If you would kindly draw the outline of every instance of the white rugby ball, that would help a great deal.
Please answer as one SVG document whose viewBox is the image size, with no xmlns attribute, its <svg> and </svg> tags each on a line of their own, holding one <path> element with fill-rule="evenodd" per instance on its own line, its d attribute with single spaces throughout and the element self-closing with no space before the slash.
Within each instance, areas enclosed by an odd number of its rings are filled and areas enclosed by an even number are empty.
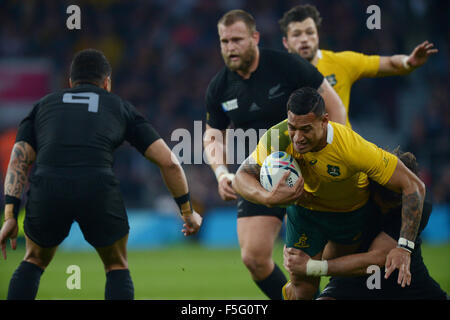
<svg viewBox="0 0 450 320">
<path fill-rule="evenodd" d="M 265 159 L 261 168 L 260 175 L 260 180 L 261 184 L 267 191 L 271 191 L 278 183 L 286 172 L 286 171 L 290 171 L 290 174 L 286 180 L 286 184 L 290 187 L 293 187 L 301 175 L 301 171 L 299 166 L 296 160 L 289 154 L 281 151 L 278 151 L 271 154 Z"/>
</svg>

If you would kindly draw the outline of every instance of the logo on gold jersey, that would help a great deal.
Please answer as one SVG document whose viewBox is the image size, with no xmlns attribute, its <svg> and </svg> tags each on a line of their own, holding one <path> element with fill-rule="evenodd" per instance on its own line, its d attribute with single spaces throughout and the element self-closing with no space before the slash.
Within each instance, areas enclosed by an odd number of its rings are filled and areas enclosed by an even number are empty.
<svg viewBox="0 0 450 320">
<path fill-rule="evenodd" d="M 311 165 L 315 165 L 317 163 L 317 159 L 313 159 L 315 160 L 312 160 L 308 163 Z"/>
<path fill-rule="evenodd" d="M 308 239 L 305 233 L 303 233 L 300 237 L 297 243 L 294 244 L 294 247 L 301 248 L 306 248 L 310 246 L 310 245 L 306 243 L 307 239 Z"/>
<path fill-rule="evenodd" d="M 337 83 L 336 77 L 335 74 L 330 74 L 332 75 L 325 76 L 325 77 L 331 86 L 335 86 Z"/>
<path fill-rule="evenodd" d="M 329 174 L 334 177 L 340 176 L 340 170 L 339 166 L 337 166 L 327 165 L 328 171 L 327 169 L 328 174 Z"/>
</svg>

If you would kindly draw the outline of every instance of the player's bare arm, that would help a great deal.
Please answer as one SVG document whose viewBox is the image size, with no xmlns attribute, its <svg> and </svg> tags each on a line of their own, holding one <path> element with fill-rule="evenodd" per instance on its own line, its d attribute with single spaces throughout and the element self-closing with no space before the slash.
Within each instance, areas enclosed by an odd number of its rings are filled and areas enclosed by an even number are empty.
<svg viewBox="0 0 450 320">
<path fill-rule="evenodd" d="M 425 184 L 399 160 L 396 168 L 391 178 L 385 186 L 395 191 L 402 193 L 402 219 L 399 242 L 404 241 L 408 241 L 405 243 L 414 243 L 420 223 L 425 195 Z M 410 264 L 410 250 L 400 247 L 391 250 L 388 255 L 386 261 L 386 273 L 385 277 L 388 278 L 395 269 L 399 269 L 398 283 L 404 286 L 411 282 L 411 276 L 409 268 Z"/>
<path fill-rule="evenodd" d="M 9 238 L 12 250 L 15 250 L 17 245 L 16 241 L 18 230 L 16 218 L 21 197 L 26 185 L 27 181 L 28 172 L 32 164 L 35 160 L 36 154 L 33 148 L 27 143 L 23 141 L 15 143 L 12 151 L 9 165 L 6 174 L 4 187 L 5 195 L 16 199 L 16 204 L 8 203 L 5 206 L 5 220 L 0 231 L 0 245 L 4 259 L 6 259 L 6 243 Z"/>
<path fill-rule="evenodd" d="M 145 157 L 157 165 L 160 170 L 165 183 L 175 200 L 185 198 L 187 198 L 179 204 L 182 218 L 185 222 L 184 229 L 182 231 L 186 236 L 194 234 L 198 232 L 202 222 L 202 218 L 199 214 L 192 210 L 190 199 L 185 196 L 189 194 L 188 183 L 183 169 L 178 160 L 167 145 L 162 139 L 158 139 L 148 147 L 145 153 Z"/>
<path fill-rule="evenodd" d="M 275 187 L 269 192 L 263 188 L 260 182 L 260 174 L 261 166 L 253 161 L 251 157 L 248 157 L 240 166 L 233 181 L 233 187 L 242 197 L 251 202 L 264 205 L 270 207 L 293 204 L 301 197 L 303 192 L 304 180 L 300 177 L 292 188 L 287 185 L 285 181 L 288 177 L 290 173 L 286 172 L 283 177 Z"/>
<path fill-rule="evenodd" d="M 321 85 L 317 90 L 317 91 L 322 97 L 324 99 L 326 111 L 329 115 L 329 120 L 340 123 L 345 125 L 347 120 L 347 115 L 346 110 L 340 98 L 325 78 Z"/>
<path fill-rule="evenodd" d="M 32 147 L 27 143 L 23 141 L 15 143 L 12 151 L 9 165 L 7 171 L 4 188 L 6 195 L 12 196 L 17 198 L 21 198 L 24 189 L 27 181 L 28 171 L 30 167 L 36 158 L 36 154 Z"/>
<path fill-rule="evenodd" d="M 384 232 L 380 232 L 373 241 L 368 251 L 367 252 L 352 254 L 331 258 L 325 254 L 326 250 L 325 248 L 322 260 L 327 260 L 327 276 L 367 276 L 367 268 L 372 265 L 377 265 L 380 267 L 384 267 L 387 255 L 390 250 L 396 247 L 397 243 L 396 241 Z M 294 248 L 288 248 L 284 247 L 284 267 L 291 273 L 302 275 L 306 275 L 306 265 L 310 257 L 301 250 Z"/>
<path fill-rule="evenodd" d="M 235 175 L 229 172 L 226 163 L 226 131 L 213 128 L 207 124 L 203 143 L 206 155 L 210 165 L 216 176 L 218 183 L 218 191 L 221 198 L 226 201 L 234 200 L 238 199 L 236 193 L 232 187 L 232 181 Z"/>
<path fill-rule="evenodd" d="M 434 48 L 434 44 L 427 41 L 425 41 L 417 46 L 416 46 L 410 55 L 402 55 L 384 56 L 380 57 L 380 61 L 379 70 L 376 77 L 403 75 L 408 74 L 417 68 L 425 64 L 430 56 L 438 52 L 438 50 Z"/>
</svg>

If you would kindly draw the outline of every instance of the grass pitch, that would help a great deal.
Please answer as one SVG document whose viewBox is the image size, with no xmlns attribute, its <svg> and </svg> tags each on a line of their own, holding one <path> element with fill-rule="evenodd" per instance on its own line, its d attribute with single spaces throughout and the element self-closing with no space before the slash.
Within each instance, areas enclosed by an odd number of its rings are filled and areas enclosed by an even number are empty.
<svg viewBox="0 0 450 320">
<path fill-rule="evenodd" d="M 250 277 L 249 273 L 241 262 L 239 249 L 210 249 L 194 244 L 184 244 L 179 246 L 153 250 L 129 252 L 129 265 L 135 288 L 135 299 L 160 299 L 164 300 L 193 299 L 217 299 L 224 300 L 233 299 L 237 300 L 246 299 L 267 299 L 259 290 Z M 95 251 L 77 252 L 58 251 L 50 265 L 42 276 L 37 298 L 48 300 L 56 299 L 60 300 L 73 299 L 81 300 L 104 299 L 105 274 L 100 260 Z M 441 286 L 445 291 L 450 292 L 450 244 L 434 246 L 424 244 L 422 249 L 425 262 L 431 275 Z M 17 251 L 13 251 L 8 247 L 8 259 L 0 261 L 0 299 L 6 299 L 8 284 L 11 276 L 24 256 L 24 244 L 22 243 Z M 65 272 L 70 265 L 76 265 L 80 267 L 81 273 L 81 289 L 67 289 L 67 281 L 71 274 Z M 278 243 L 275 249 L 274 256 L 276 262 L 282 267 L 282 244 Z M 324 278 L 321 282 L 322 289 L 326 284 L 328 279 Z"/>
</svg>

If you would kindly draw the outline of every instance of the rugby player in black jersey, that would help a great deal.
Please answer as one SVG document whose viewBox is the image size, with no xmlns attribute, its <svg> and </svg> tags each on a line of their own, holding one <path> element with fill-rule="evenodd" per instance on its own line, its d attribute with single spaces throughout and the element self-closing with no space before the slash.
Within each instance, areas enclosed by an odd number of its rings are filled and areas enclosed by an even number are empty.
<svg viewBox="0 0 450 320">
<path fill-rule="evenodd" d="M 204 145 L 209 163 L 215 174 L 218 181 L 218 191 L 222 199 L 226 201 L 237 200 L 238 214 L 237 229 L 243 262 L 251 273 L 251 277 L 263 292 L 271 299 L 281 299 L 281 288 L 286 282 L 285 276 L 272 259 L 273 246 L 282 225 L 285 209 L 279 208 L 270 208 L 260 205 L 256 205 L 238 197 L 232 187 L 233 174 L 229 173 L 226 160 L 227 156 L 225 136 L 225 131 L 232 124 L 235 129 L 260 131 L 268 129 L 286 118 L 285 106 L 290 94 L 295 90 L 302 87 L 312 87 L 318 90 L 324 99 L 327 111 L 332 121 L 346 124 L 346 112 L 341 100 L 321 74 L 307 61 L 297 55 L 284 52 L 258 48 L 259 35 L 256 30 L 254 18 L 248 13 L 242 10 L 231 10 L 218 21 L 218 31 L 222 56 L 226 66 L 217 73 L 210 83 L 206 93 L 206 130 L 204 138 Z M 244 161 L 255 146 L 257 139 L 254 146 L 245 145 L 245 155 L 237 155 Z"/>
<path fill-rule="evenodd" d="M 134 299 L 134 287 L 128 268 L 126 248 L 129 230 L 128 220 L 118 181 L 112 171 L 114 150 L 126 140 L 149 160 L 158 166 L 165 182 L 180 209 L 181 216 L 185 223 L 182 231 L 186 236 L 197 233 L 203 220 L 191 207 L 188 184 L 184 172 L 177 159 L 149 122 L 130 103 L 111 93 L 111 66 L 101 51 L 87 49 L 76 54 L 71 64 L 69 89 L 47 95 L 35 104 L 28 116 L 20 124 L 5 181 L 5 221 L 0 232 L 0 243 L 3 255 L 6 260 L 6 242 L 10 238 L 12 248 L 16 249 L 17 225 L 17 214 L 30 167 L 35 162 L 35 170 L 30 179 L 24 226 L 26 245 L 25 257 L 13 274 L 9 286 L 7 299 L 34 299 L 37 293 L 41 275 L 52 260 L 58 246 L 67 236 L 73 222 L 77 221 L 85 238 L 97 251 L 104 265 L 106 274 L 105 299 Z"/>
<path fill-rule="evenodd" d="M 375 300 L 379 299 L 386 300 L 405 300 L 420 299 L 443 300 L 448 299 L 447 294 L 442 290 L 437 282 L 431 277 L 423 260 L 421 249 L 422 240 L 420 236 L 427 224 L 432 210 L 432 204 L 425 200 L 419 228 L 414 244 L 414 249 L 404 249 L 411 251 L 410 270 L 405 278 L 400 280 L 396 272 L 392 273 L 392 268 L 386 265 L 386 258 L 390 250 L 398 245 L 397 241 L 401 224 L 402 200 L 400 195 L 372 181 L 370 187 L 372 198 L 378 209 L 371 212 L 366 222 L 366 228 L 362 235 L 360 247 L 357 253 L 336 258 L 330 256 L 326 257 L 327 261 L 327 275 L 332 276 L 330 281 L 319 297 L 320 300 L 333 299 Z M 305 273 L 305 267 L 310 257 L 300 250 L 293 248 L 284 248 L 284 265 L 289 272 L 300 274 Z M 393 152 L 413 173 L 418 174 L 418 166 L 415 156 L 408 152 L 403 153 L 398 148 Z M 385 266 L 385 272 L 381 272 L 380 278 L 377 285 L 368 286 L 367 282 L 372 275 L 367 273 L 370 266 L 379 266 L 382 271 Z M 293 291 L 289 283 L 283 289 L 285 299 L 293 299 Z"/>
</svg>

